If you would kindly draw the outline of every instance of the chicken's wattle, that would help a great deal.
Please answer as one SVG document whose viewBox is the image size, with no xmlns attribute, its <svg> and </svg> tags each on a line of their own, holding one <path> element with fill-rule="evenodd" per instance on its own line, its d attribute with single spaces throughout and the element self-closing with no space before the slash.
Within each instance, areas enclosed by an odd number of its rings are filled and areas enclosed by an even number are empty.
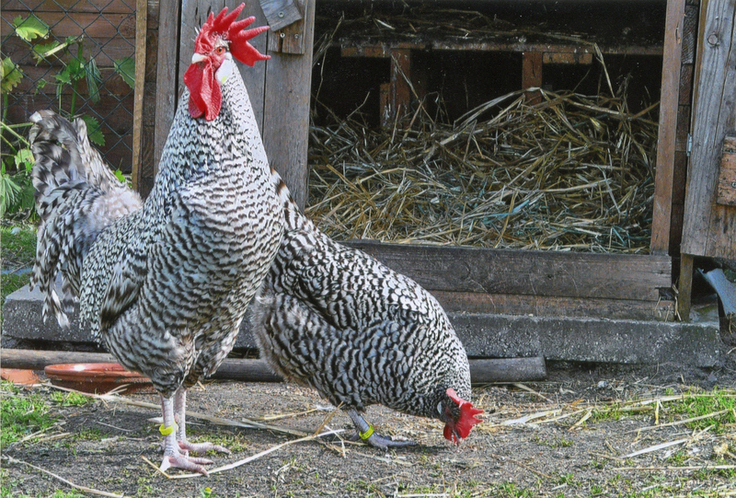
<svg viewBox="0 0 736 498">
<path fill-rule="evenodd" d="M 221 108 L 222 99 L 222 95 L 219 83 L 216 81 L 215 76 L 216 71 L 211 62 L 206 60 L 199 63 L 192 63 L 189 67 L 184 76 L 184 81 L 190 91 L 189 106 L 189 113 L 194 119 L 204 116 L 207 121 L 212 121 L 218 116 Z"/>
</svg>

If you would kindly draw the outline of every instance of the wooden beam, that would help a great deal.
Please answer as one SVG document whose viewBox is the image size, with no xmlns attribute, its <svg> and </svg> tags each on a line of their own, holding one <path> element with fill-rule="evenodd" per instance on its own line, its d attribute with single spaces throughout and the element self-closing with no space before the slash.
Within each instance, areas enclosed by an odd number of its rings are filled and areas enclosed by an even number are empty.
<svg viewBox="0 0 736 498">
<path fill-rule="evenodd" d="M 542 76 L 543 70 L 543 56 L 542 52 L 522 52 L 522 80 L 521 85 L 522 89 L 537 88 L 541 88 L 543 80 Z M 537 91 L 528 91 L 526 94 L 528 104 L 532 105 L 541 102 L 541 94 Z"/>
<path fill-rule="evenodd" d="M 675 302 L 670 300 L 644 301 L 621 299 L 581 298 L 547 296 L 536 296 L 513 294 L 490 294 L 431 290 L 431 294 L 436 298 L 446 312 L 456 312 L 523 315 L 615 319 L 671 321 L 675 320 Z"/>
<path fill-rule="evenodd" d="M 134 191 L 139 189 L 141 168 L 141 150 L 143 123 L 143 101 L 145 84 L 146 62 L 147 24 L 148 15 L 147 14 L 148 4 L 147 0 L 136 0 L 136 31 L 135 64 L 134 106 L 133 119 L 133 140 L 131 177 Z"/>
<path fill-rule="evenodd" d="M 669 0 L 667 6 L 662 75 L 655 187 L 653 206 L 652 234 L 650 245 L 651 252 L 657 254 L 666 254 L 669 249 L 669 244 L 675 153 L 680 82 L 680 73 L 682 50 L 682 32 L 684 21 L 686 0 Z"/>
<path fill-rule="evenodd" d="M 660 299 L 659 288 L 671 288 L 671 258 L 665 256 L 499 250 L 480 248 L 387 244 L 370 241 L 349 241 L 345 245 L 363 250 L 391 268 L 412 278 L 429 291 L 468 292 L 474 293 L 635 300 L 656 302 Z"/>
<path fill-rule="evenodd" d="M 411 81 L 411 51 L 408 49 L 392 49 L 390 55 L 390 73 L 388 99 L 389 105 L 386 113 L 388 122 L 386 123 L 389 127 L 393 126 L 397 119 L 400 120 L 410 111 L 411 91 L 409 82 Z"/>
<path fill-rule="evenodd" d="M 163 147 L 173 120 L 176 107 L 178 82 L 179 20 L 179 0 L 161 0 L 160 3 L 156 82 L 156 107 L 154 137 L 154 177 L 157 172 Z"/>
<path fill-rule="evenodd" d="M 694 256 L 686 254 L 681 254 L 680 272 L 678 290 L 678 312 L 682 321 L 689 321 L 689 316 L 691 308 L 692 283 L 694 267 Z"/>
<path fill-rule="evenodd" d="M 546 379 L 546 367 L 543 357 L 530 357 L 526 358 L 476 359 L 469 360 L 470 365 L 471 381 L 476 384 L 499 382 L 516 382 L 542 380 Z M 42 370 L 48 365 L 82 363 L 104 363 L 117 362 L 112 355 L 104 353 L 94 353 L 13 349 L 3 349 L 3 368 Z M 280 382 L 284 380 L 278 375 L 274 374 L 265 360 L 245 359 L 225 359 L 212 378 L 253 382 Z"/>
</svg>

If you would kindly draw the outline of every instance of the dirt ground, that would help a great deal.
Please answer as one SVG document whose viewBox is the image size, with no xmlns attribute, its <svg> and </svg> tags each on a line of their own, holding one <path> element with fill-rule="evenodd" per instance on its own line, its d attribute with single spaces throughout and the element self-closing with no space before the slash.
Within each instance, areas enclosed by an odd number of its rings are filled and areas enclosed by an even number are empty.
<svg viewBox="0 0 736 498">
<path fill-rule="evenodd" d="M 442 439 L 442 423 L 399 414 L 380 407 L 370 407 L 367 417 L 381 433 L 415 440 L 419 445 L 387 453 L 329 436 L 326 444 L 311 440 L 284 446 L 233 469 L 205 477 L 168 479 L 143 459 L 160 464 L 158 425 L 148 419 L 161 414 L 157 410 L 98 400 L 78 407 L 53 406 L 60 423 L 36 441 L 3 447 L 2 476 L 18 495 L 47 496 L 60 489 L 68 492 L 72 489 L 47 471 L 78 485 L 127 496 L 160 497 L 402 496 L 406 497 L 649 496 L 736 496 L 736 410 L 715 417 L 710 413 L 703 424 L 664 425 L 693 415 L 676 411 L 687 404 L 692 393 L 712 395 L 718 387 L 724 399 L 736 398 L 736 367 L 728 360 L 712 371 L 679 371 L 673 366 L 621 369 L 575 365 L 554 365 L 546 382 L 511 385 L 475 386 L 474 403 L 486 411 L 483 422 L 457 447 Z M 269 423 L 313 434 L 322 424 L 332 409 L 311 390 L 291 385 L 214 382 L 193 389 L 189 397 L 190 410 L 237 421 L 287 415 Z M 212 468 L 239 461 L 299 437 L 281 432 L 219 425 L 189 417 L 188 427 L 193 440 L 212 440 L 231 447 L 233 455 L 213 455 Z M 338 411 L 323 429 L 345 429 L 345 435 L 353 434 L 349 418 Z M 158 403 L 156 394 L 132 394 L 125 399 Z M 50 396 L 50 386 L 33 388 Z M 708 425 L 708 420 L 721 420 L 720 426 Z M 630 457 L 634 451 L 655 450 Z M 657 449 L 662 442 L 674 444 Z"/>
</svg>

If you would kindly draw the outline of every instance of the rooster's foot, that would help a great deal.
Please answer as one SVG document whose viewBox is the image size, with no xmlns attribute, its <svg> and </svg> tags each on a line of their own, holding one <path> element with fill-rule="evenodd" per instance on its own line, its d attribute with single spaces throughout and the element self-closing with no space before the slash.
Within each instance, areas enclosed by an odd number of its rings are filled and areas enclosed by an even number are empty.
<svg viewBox="0 0 736 498">
<path fill-rule="evenodd" d="M 223 446 L 214 444 L 209 442 L 197 443 L 192 443 L 188 441 L 183 441 L 179 440 L 178 443 L 180 449 L 184 451 L 189 452 L 200 454 L 204 453 L 210 450 L 213 450 L 220 453 L 231 454 L 230 450 Z"/>
<path fill-rule="evenodd" d="M 165 455 L 162 462 L 160 469 L 163 472 L 170 468 L 178 468 L 202 474 L 206 476 L 209 476 L 207 470 L 202 466 L 213 463 L 211 460 L 203 458 L 187 457 L 181 454 L 174 454 L 172 455 Z"/>
<path fill-rule="evenodd" d="M 396 441 L 389 437 L 383 436 L 375 432 L 367 438 L 361 438 L 357 433 L 353 439 L 357 441 L 362 439 L 364 443 L 370 446 L 384 450 L 391 448 L 414 446 L 417 444 L 412 441 Z"/>
</svg>

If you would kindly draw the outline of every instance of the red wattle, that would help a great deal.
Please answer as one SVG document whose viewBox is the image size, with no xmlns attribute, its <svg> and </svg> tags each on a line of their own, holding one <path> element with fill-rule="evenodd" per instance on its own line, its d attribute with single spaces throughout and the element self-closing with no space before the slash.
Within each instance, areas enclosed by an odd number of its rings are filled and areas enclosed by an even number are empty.
<svg viewBox="0 0 736 498">
<path fill-rule="evenodd" d="M 215 71 L 210 62 L 196 63 L 190 65 L 184 76 L 184 81 L 190 91 L 189 108 L 190 115 L 196 119 L 203 115 L 207 121 L 213 121 L 219 114 L 221 107 L 222 96 L 220 87 L 215 78 Z"/>
</svg>

